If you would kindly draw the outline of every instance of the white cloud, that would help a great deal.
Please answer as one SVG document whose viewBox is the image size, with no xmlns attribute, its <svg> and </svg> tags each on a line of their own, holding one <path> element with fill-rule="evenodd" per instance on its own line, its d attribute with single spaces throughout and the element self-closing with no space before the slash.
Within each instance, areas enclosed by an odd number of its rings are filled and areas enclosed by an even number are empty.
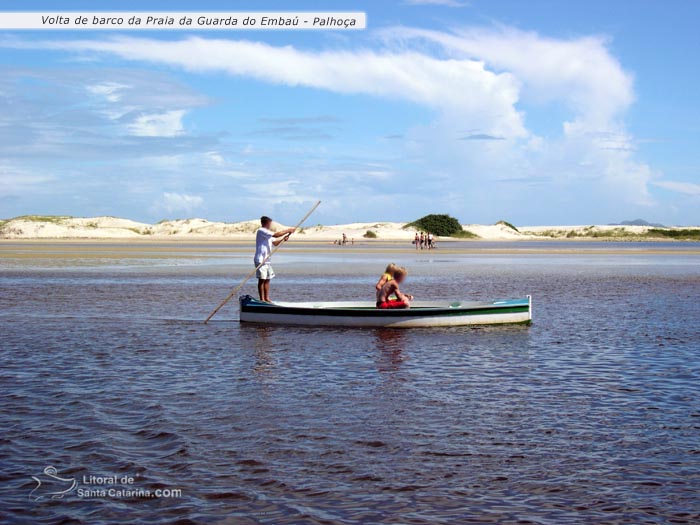
<svg viewBox="0 0 700 525">
<path fill-rule="evenodd" d="M 320 88 L 342 93 L 360 93 L 391 98 L 398 97 L 454 115 L 456 119 L 468 119 L 470 127 L 479 129 L 480 133 L 506 137 L 525 137 L 529 135 L 524 123 L 524 116 L 517 107 L 523 97 L 536 102 L 565 101 L 572 113 L 572 119 L 561 124 L 565 133 L 575 135 L 593 132 L 624 132 L 621 117 L 634 99 L 633 78 L 608 51 L 606 38 L 593 36 L 570 39 L 555 39 L 506 27 L 497 29 L 467 28 L 448 33 L 444 32 L 400 27 L 381 32 L 389 47 L 382 51 L 365 50 L 312 51 L 241 40 L 206 39 L 194 37 L 176 41 L 135 38 L 118 38 L 104 41 L 90 40 L 38 42 L 26 45 L 71 51 L 107 53 L 126 59 L 166 64 L 195 72 L 220 71 L 272 83 Z M 439 46 L 448 56 L 439 58 L 422 49 L 421 42 Z"/>
<path fill-rule="evenodd" d="M 676 181 L 656 181 L 652 183 L 656 186 L 675 192 L 687 195 L 694 196 L 700 196 L 700 184 L 686 182 Z"/>
<path fill-rule="evenodd" d="M 298 202 L 310 198 L 307 196 L 298 196 L 294 188 L 300 185 L 299 180 L 276 180 L 274 184 L 265 185 L 265 195 L 270 198 L 275 199 L 283 198 L 288 201 Z M 260 186 L 259 182 L 241 184 L 241 187 L 249 190 L 253 192 L 258 192 Z"/>
<path fill-rule="evenodd" d="M 195 209 L 201 206 L 204 201 L 202 197 L 197 195 L 192 195 L 181 193 L 165 192 L 160 199 L 153 204 L 150 211 L 153 213 L 165 212 L 170 213 L 179 212 L 190 213 Z"/>
<path fill-rule="evenodd" d="M 115 82 L 105 82 L 101 83 L 86 85 L 86 90 L 90 93 L 102 97 L 109 102 L 117 102 L 121 100 L 122 96 L 122 91 L 131 87 L 127 85 Z"/>
<path fill-rule="evenodd" d="M 213 165 L 217 167 L 225 166 L 226 162 L 223 156 L 219 152 L 215 151 L 210 151 L 205 153 L 205 158 Z"/>
<path fill-rule="evenodd" d="M 180 135 L 184 132 L 184 127 L 182 121 L 185 111 L 183 110 L 171 110 L 162 113 L 142 114 L 127 126 L 130 133 L 135 136 L 154 137 L 174 137 Z"/>
<path fill-rule="evenodd" d="M 34 192 L 41 191 L 44 186 L 55 179 L 53 176 L 41 173 L 34 173 L 29 171 L 12 165 L 6 162 L 0 161 L 0 197 L 10 196 L 24 194 L 30 194 Z"/>
<path fill-rule="evenodd" d="M 609 50 L 606 37 L 552 38 L 507 27 L 489 28 L 463 28 L 445 32 L 402 27 L 384 30 L 382 49 L 311 50 L 242 40 L 191 38 L 172 40 L 121 37 L 106 40 L 24 41 L 21 46 L 109 56 L 179 68 L 194 73 L 223 73 L 291 87 L 303 86 L 336 92 L 358 94 L 408 101 L 434 110 L 433 122 L 404 130 L 397 146 L 405 148 L 398 156 L 416 169 L 406 180 L 414 195 L 433 190 L 436 184 L 451 188 L 449 194 L 438 192 L 441 203 L 453 204 L 455 209 L 493 209 L 502 206 L 525 209 L 559 206 L 563 215 L 577 205 L 583 214 L 625 212 L 623 205 L 648 206 L 654 202 L 648 190 L 650 183 L 663 187 L 659 174 L 635 158 L 635 140 L 625 128 L 624 116 L 635 99 L 633 74 L 625 70 Z M 182 118 L 185 111 L 167 108 L 191 107 L 174 103 L 137 116 L 128 126 L 133 135 L 173 137 L 184 133 Z M 566 109 L 557 134 L 542 137 L 528 125 L 525 108 L 551 106 Z M 537 181 L 539 193 L 527 192 L 514 182 L 500 194 L 492 186 L 496 181 Z M 210 166 L 223 168 L 221 153 L 207 149 L 203 151 Z M 282 184 L 279 190 L 284 198 L 299 194 L 295 184 Z M 259 145 L 249 145 L 243 153 L 253 155 Z M 322 175 L 314 182 L 323 187 Z"/>
<path fill-rule="evenodd" d="M 507 156 L 517 171 L 528 170 L 534 175 L 548 172 L 555 181 L 570 183 L 576 180 L 600 178 L 599 188 L 607 195 L 613 194 L 617 200 L 648 207 L 653 201 L 648 190 L 648 184 L 655 176 L 649 166 L 635 160 L 632 154 L 636 149 L 633 138 L 625 129 L 623 117 L 635 98 L 633 78 L 608 51 L 606 37 L 593 36 L 567 39 L 556 39 L 507 27 L 500 27 L 495 29 L 465 28 L 447 32 L 408 28 L 391 28 L 381 33 L 387 43 L 404 46 L 437 45 L 447 58 L 456 60 L 481 59 L 488 69 L 510 72 L 519 82 L 518 105 L 522 102 L 542 106 L 553 103 L 562 103 L 568 108 L 570 116 L 561 123 L 562 134 L 558 137 L 537 137 L 530 131 L 529 146 L 522 151 L 510 147 Z M 585 170 L 570 169 L 573 165 L 586 166 Z M 508 171 L 507 166 L 499 165 L 500 170 Z"/>
<path fill-rule="evenodd" d="M 520 82 L 509 72 L 497 73 L 486 69 L 482 61 L 469 59 L 444 60 L 411 50 L 377 52 L 369 50 L 347 51 L 303 51 L 290 46 L 275 46 L 257 42 L 192 37 L 176 41 L 135 38 L 119 38 L 108 40 L 57 41 L 25 43 L 24 46 L 70 51 L 107 53 L 126 59 L 166 64 L 195 72 L 224 72 L 234 75 L 246 76 L 270 83 L 319 88 L 341 93 L 356 93 L 403 99 L 463 117 L 468 116 L 472 125 L 490 134 L 513 137 L 526 135 L 521 113 L 516 110 Z"/>
<path fill-rule="evenodd" d="M 576 116 L 575 120 L 567 125 L 570 130 L 601 131 L 617 125 L 616 121 L 634 100 L 633 78 L 610 53 L 606 46 L 608 42 L 605 37 L 591 36 L 568 39 L 557 39 L 544 37 L 534 32 L 528 32 L 506 27 L 496 29 L 468 28 L 449 33 L 444 32 L 409 28 L 393 28 L 382 32 L 387 40 L 424 41 L 439 45 L 455 59 L 478 58 L 494 69 L 508 71 L 521 80 L 524 87 L 524 94 L 537 101 L 564 100 Z"/>
</svg>

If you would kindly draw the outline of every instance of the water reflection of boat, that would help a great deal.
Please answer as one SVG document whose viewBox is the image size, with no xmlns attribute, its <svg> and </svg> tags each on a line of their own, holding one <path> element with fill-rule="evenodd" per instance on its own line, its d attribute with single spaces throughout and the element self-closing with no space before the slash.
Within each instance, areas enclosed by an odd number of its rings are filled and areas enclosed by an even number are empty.
<svg viewBox="0 0 700 525">
<path fill-rule="evenodd" d="M 255 364 L 253 368 L 255 374 L 262 375 L 271 373 L 274 369 L 275 362 L 272 356 L 272 340 L 270 331 L 275 329 L 265 326 L 254 326 L 255 334 L 253 340 L 253 344 L 255 352 Z"/>
<path fill-rule="evenodd" d="M 406 358 L 404 351 L 407 343 L 406 341 L 407 335 L 405 331 L 391 328 L 375 330 L 377 348 L 381 352 L 377 364 L 379 372 L 393 372 L 399 370 L 400 366 Z"/>
<path fill-rule="evenodd" d="M 384 310 L 376 308 L 374 304 L 369 302 L 278 302 L 272 303 L 262 302 L 247 295 L 240 298 L 240 322 L 339 327 L 390 327 L 401 328 L 507 324 L 531 324 L 531 296 L 521 299 L 480 302 L 461 301 L 449 303 L 445 302 L 417 302 L 409 309 Z"/>
</svg>

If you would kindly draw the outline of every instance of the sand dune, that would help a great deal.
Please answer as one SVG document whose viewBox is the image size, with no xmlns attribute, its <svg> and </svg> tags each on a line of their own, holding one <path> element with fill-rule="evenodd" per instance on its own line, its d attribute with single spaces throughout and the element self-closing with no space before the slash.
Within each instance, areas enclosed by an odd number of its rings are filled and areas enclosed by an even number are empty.
<svg viewBox="0 0 700 525">
<path fill-rule="evenodd" d="M 0 239 L 83 239 L 164 240 L 168 239 L 199 240 L 251 240 L 259 224 L 257 220 L 232 223 L 214 222 L 199 218 L 162 221 L 156 224 L 143 223 L 121 218 L 106 217 L 81 218 L 50 216 L 24 216 L 0 222 Z M 515 229 L 505 222 L 492 225 L 466 224 L 464 228 L 483 240 L 540 240 L 551 239 L 642 238 L 650 230 L 650 226 L 610 226 L 606 225 L 566 226 L 528 226 Z M 380 241 L 411 241 L 415 234 L 415 228 L 404 228 L 405 223 L 389 222 L 367 222 L 338 225 L 311 226 L 304 228 L 295 236 L 296 240 L 331 242 L 341 239 L 344 232 L 349 240 L 367 242 L 366 232 L 373 232 Z M 282 229 L 284 225 L 274 223 L 273 228 Z"/>
</svg>

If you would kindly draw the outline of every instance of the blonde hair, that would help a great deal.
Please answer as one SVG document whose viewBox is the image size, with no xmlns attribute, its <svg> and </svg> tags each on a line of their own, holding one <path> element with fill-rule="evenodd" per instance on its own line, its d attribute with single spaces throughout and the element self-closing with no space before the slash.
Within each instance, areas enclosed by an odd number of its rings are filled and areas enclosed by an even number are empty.
<svg viewBox="0 0 700 525">
<path fill-rule="evenodd" d="M 408 273 L 407 269 L 404 267 L 397 267 L 395 268 L 394 277 L 401 276 L 406 276 Z"/>
<path fill-rule="evenodd" d="M 400 268 L 394 263 L 389 263 L 385 269 L 385 273 L 391 275 L 392 277 L 396 274 L 394 273 Z"/>
</svg>

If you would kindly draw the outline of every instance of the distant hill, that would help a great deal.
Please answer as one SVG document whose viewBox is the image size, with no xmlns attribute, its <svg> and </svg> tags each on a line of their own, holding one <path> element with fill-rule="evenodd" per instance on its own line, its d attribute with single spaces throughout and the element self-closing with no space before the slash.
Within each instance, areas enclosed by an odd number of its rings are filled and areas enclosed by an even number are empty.
<svg viewBox="0 0 700 525">
<path fill-rule="evenodd" d="M 644 226 L 660 228 L 666 228 L 666 226 L 662 224 L 658 223 L 651 223 L 643 219 L 637 219 L 631 220 L 625 220 L 613 225 L 630 226 Z"/>
</svg>

